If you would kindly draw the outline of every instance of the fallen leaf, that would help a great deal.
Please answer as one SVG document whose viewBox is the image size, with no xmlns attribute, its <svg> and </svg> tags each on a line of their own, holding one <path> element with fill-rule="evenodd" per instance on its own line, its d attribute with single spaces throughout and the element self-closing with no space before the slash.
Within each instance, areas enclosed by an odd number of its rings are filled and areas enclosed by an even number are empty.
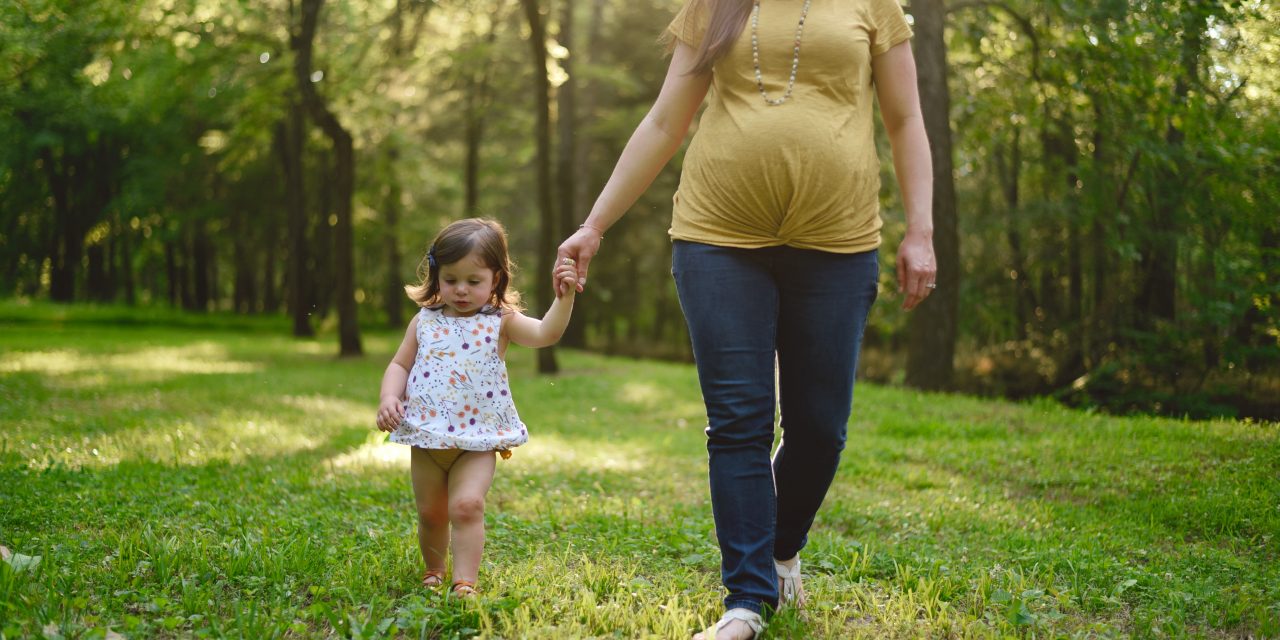
<svg viewBox="0 0 1280 640">
<path fill-rule="evenodd" d="M 30 556 L 18 553 L 19 554 L 12 554 L 4 559 L 15 571 L 32 571 L 36 569 L 42 560 L 42 556 Z"/>
</svg>

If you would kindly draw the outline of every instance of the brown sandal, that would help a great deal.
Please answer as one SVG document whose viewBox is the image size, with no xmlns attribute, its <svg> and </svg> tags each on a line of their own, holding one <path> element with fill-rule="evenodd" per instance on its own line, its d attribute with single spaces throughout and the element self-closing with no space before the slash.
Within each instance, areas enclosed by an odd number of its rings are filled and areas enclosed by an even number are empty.
<svg viewBox="0 0 1280 640">
<path fill-rule="evenodd" d="M 434 588 L 442 586 L 444 583 L 444 570 L 427 569 L 425 572 L 421 580 L 422 586 L 428 588 Z"/>
<path fill-rule="evenodd" d="M 466 598 L 476 595 L 477 591 L 475 586 L 475 582 L 459 579 L 453 581 L 451 591 L 454 596 L 461 598 Z"/>
</svg>

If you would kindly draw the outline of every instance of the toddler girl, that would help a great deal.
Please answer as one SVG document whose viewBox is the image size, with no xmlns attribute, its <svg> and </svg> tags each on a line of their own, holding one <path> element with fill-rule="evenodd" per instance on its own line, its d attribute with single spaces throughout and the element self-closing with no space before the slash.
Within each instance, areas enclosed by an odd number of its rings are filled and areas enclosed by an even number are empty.
<svg viewBox="0 0 1280 640">
<path fill-rule="evenodd" d="M 377 424 L 380 430 L 391 432 L 390 441 L 411 446 L 411 477 L 419 519 L 418 541 L 426 568 L 421 584 L 430 588 L 444 584 L 446 543 L 452 543 L 454 595 L 473 595 L 485 539 L 483 504 L 495 471 L 495 452 L 509 458 L 511 449 L 528 441 L 528 433 L 513 404 L 503 355 L 509 342 L 532 348 L 551 346 L 560 339 L 570 318 L 577 277 L 572 259 L 563 259 L 555 271 L 556 283 L 564 283 L 565 294 L 555 300 L 541 321 L 521 313 L 518 296 L 509 286 L 512 271 L 504 229 L 496 221 L 470 218 L 449 224 L 435 239 L 419 271 L 420 284 L 406 287 L 407 294 L 423 308 L 410 322 L 404 339 L 382 378 Z"/>
</svg>

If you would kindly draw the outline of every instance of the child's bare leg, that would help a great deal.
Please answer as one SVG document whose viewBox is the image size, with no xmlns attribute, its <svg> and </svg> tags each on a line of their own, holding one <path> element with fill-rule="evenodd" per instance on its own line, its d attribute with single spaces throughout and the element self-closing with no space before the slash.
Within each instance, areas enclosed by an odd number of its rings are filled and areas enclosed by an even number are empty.
<svg viewBox="0 0 1280 640">
<path fill-rule="evenodd" d="M 463 580 L 474 583 L 477 579 L 485 540 L 484 515 L 485 497 L 491 485 L 495 470 L 495 456 L 493 452 L 466 452 L 455 462 L 449 473 L 448 484 L 448 515 L 452 525 L 453 581 Z"/>
<path fill-rule="evenodd" d="M 419 522 L 418 541 L 425 566 L 429 570 L 445 571 L 446 555 L 449 538 L 449 505 L 448 475 L 430 457 L 427 450 L 412 446 L 411 463 L 411 476 Z"/>
</svg>

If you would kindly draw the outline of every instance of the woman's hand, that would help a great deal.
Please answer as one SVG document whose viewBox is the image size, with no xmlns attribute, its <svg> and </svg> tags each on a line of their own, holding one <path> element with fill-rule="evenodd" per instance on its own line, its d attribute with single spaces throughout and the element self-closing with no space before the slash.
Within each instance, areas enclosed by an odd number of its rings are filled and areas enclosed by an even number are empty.
<svg viewBox="0 0 1280 640">
<path fill-rule="evenodd" d="M 909 229 L 898 250 L 896 265 L 899 292 L 907 294 L 901 307 L 905 310 L 911 310 L 926 298 L 936 286 L 936 261 L 931 234 L 912 233 Z"/>
<path fill-rule="evenodd" d="M 576 266 L 576 292 L 583 292 L 587 279 L 589 264 L 592 259 L 599 249 L 603 235 L 598 229 L 590 226 L 582 226 L 571 236 L 562 243 L 558 249 L 556 262 L 557 268 L 563 264 L 566 257 L 574 262 L 571 266 Z M 566 292 L 566 288 L 573 286 L 573 281 L 562 278 L 559 271 L 555 271 L 552 275 L 557 297 L 561 297 Z"/>
<path fill-rule="evenodd" d="M 388 395 L 381 399 L 380 406 L 377 415 L 377 425 L 380 430 L 386 432 L 392 432 L 397 428 L 404 417 L 404 409 L 401 401 L 398 397 Z"/>
</svg>

